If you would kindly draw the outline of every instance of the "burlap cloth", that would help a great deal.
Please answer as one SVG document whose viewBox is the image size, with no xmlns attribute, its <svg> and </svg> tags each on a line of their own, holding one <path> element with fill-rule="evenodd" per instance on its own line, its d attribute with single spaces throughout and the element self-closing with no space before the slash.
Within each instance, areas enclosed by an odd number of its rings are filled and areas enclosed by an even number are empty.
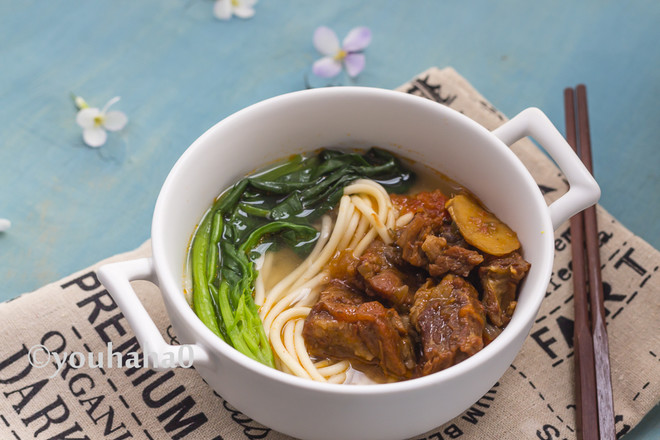
<svg viewBox="0 0 660 440">
<path fill-rule="evenodd" d="M 161 372 L 138 368 L 93 368 L 88 361 L 78 369 L 67 364 L 58 372 L 54 359 L 41 368 L 29 364 L 28 352 L 39 344 L 54 352 L 97 353 L 105 353 L 110 340 L 114 350 L 136 351 L 136 342 L 125 319 L 95 275 L 95 269 L 107 262 L 150 256 L 149 241 L 136 250 L 110 258 L 62 280 L 0 305 L 0 439 L 120 439 L 135 438 L 158 439 L 281 439 L 288 438 L 261 425 L 233 409 L 222 397 L 214 393 L 193 369 L 179 369 Z M 575 439 L 575 412 L 573 379 L 572 320 L 573 312 L 569 223 L 556 230 L 554 272 L 538 317 L 518 357 L 497 384 L 461 416 L 420 438 L 432 439 L 463 438 L 478 439 Z M 658 272 L 660 254 L 599 207 L 598 215 L 610 348 L 617 435 L 628 433 L 660 399 L 660 283 Z M 492 130 L 507 119 L 452 68 L 431 68 L 397 90 L 427 97 L 453 107 Z M 511 146 L 535 178 L 549 202 L 566 192 L 566 185 L 555 165 L 527 138 Z M 133 285 L 167 341 L 176 344 L 158 289 L 145 281 Z"/>
</svg>

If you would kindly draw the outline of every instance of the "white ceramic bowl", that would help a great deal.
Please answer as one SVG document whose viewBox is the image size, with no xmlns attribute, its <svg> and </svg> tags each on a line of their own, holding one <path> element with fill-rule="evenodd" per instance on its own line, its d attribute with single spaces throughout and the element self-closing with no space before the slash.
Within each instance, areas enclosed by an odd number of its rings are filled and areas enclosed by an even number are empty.
<svg viewBox="0 0 660 440">
<path fill-rule="evenodd" d="M 429 100 L 394 91 L 357 87 L 339 87 L 296 92 L 269 99 L 240 111 L 213 126 L 189 147 L 172 169 L 157 200 L 152 225 L 153 259 L 142 259 L 101 267 L 99 277 L 118 303 L 145 350 L 163 357 L 168 353 L 180 353 L 178 348 L 166 344 L 127 281 L 146 278 L 159 284 L 172 325 L 193 360 L 197 371 L 220 395 L 245 414 L 271 428 L 302 439 L 401 439 L 425 433 L 460 414 L 490 389 L 509 367 L 529 332 L 549 283 L 554 253 L 553 230 L 572 215 L 596 202 L 601 194 L 597 184 L 550 121 L 537 109 L 527 109 L 492 133 L 460 113 Z M 249 172 L 290 154 L 330 146 L 362 147 L 379 146 L 436 169 L 471 190 L 493 211 L 517 232 L 531 269 L 521 288 L 518 305 L 509 325 L 495 341 L 473 356 L 455 366 L 428 376 L 403 382 L 378 385 L 337 385 L 307 381 L 267 367 L 237 352 L 206 328 L 187 304 L 182 293 L 184 262 L 191 233 L 218 193 Z M 527 135 L 534 137 L 556 161 L 571 185 L 569 192 L 548 207 L 531 175 L 507 146 Z"/>
</svg>

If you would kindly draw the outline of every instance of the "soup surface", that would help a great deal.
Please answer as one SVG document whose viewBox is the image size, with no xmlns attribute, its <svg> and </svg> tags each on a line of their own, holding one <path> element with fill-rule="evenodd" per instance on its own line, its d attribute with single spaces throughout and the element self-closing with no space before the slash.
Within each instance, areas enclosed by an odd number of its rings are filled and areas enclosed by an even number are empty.
<svg viewBox="0 0 660 440">
<path fill-rule="evenodd" d="M 515 232 L 482 206 L 467 190 L 436 172 L 406 163 L 386 151 L 374 148 L 365 153 L 327 150 L 292 158 L 242 179 L 220 195 L 196 229 L 190 247 L 186 294 L 197 315 L 218 336 L 243 353 L 264 364 L 304 378 L 340 383 L 389 382 L 414 378 L 445 369 L 478 352 L 503 330 L 515 310 L 518 286 L 529 270 Z"/>
</svg>

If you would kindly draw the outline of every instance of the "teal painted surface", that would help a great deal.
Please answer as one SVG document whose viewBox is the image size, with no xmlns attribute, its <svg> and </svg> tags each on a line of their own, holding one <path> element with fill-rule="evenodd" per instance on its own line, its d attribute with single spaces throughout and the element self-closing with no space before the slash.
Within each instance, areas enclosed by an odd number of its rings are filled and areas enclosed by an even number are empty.
<svg viewBox="0 0 660 440">
<path fill-rule="evenodd" d="M 452 66 L 505 114 L 512 116 L 530 105 L 543 109 L 562 132 L 564 127 L 562 92 L 565 86 L 587 83 L 596 176 L 604 192 L 600 203 L 622 223 L 656 247 L 660 247 L 660 147 L 660 74 L 660 4 L 656 1 L 617 2 L 612 0 L 573 2 L 476 1 L 470 2 L 425 1 L 327 2 L 261 0 L 254 19 L 220 22 L 213 17 L 211 0 L 155 0 L 98 2 L 21 0 L 0 2 L 0 216 L 12 220 L 12 229 L 0 235 L 0 301 L 33 290 L 109 256 L 135 248 L 149 237 L 151 214 L 160 187 L 173 163 L 192 141 L 215 122 L 248 105 L 279 94 L 302 89 L 312 62 L 319 57 L 312 45 L 313 29 L 324 24 L 334 28 L 342 38 L 353 26 L 366 25 L 373 30 L 373 42 L 367 50 L 367 67 L 354 84 L 392 89 L 431 66 Z M 99 107 L 116 94 L 123 98 L 115 107 L 129 115 L 129 125 L 120 133 L 111 133 L 105 146 L 94 151 L 83 144 L 70 95 L 72 91 Z M 660 410 L 656 409 L 628 439 L 647 439 L 660 437 Z"/>
</svg>

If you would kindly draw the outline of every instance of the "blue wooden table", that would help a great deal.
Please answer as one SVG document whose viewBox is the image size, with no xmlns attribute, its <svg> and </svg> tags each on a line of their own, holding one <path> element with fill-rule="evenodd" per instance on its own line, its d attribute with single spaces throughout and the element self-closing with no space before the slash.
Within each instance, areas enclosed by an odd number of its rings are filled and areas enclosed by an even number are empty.
<svg viewBox="0 0 660 440">
<path fill-rule="evenodd" d="M 660 147 L 660 105 L 660 4 L 655 0 L 628 2 L 605 0 L 574 2 L 475 1 L 471 2 L 334 1 L 326 2 L 261 0 L 252 19 L 221 21 L 213 17 L 211 0 L 119 0 L 104 2 L 7 0 L 0 3 L 0 216 L 12 221 L 11 229 L 0 234 L 0 302 L 37 288 L 112 255 L 135 248 L 149 238 L 151 216 L 158 191 L 171 166 L 192 141 L 215 122 L 248 105 L 281 93 L 303 89 L 312 64 L 319 56 L 312 44 L 312 34 L 318 25 L 332 26 L 342 38 L 353 26 L 366 25 L 374 32 L 365 70 L 350 84 L 394 88 L 430 66 L 452 66 L 509 117 L 529 106 L 539 106 L 563 130 L 563 88 L 581 83 L 588 85 L 595 174 L 604 192 L 600 203 L 623 224 L 656 247 L 660 247 Z M 71 92 L 84 97 L 90 105 L 100 107 L 116 94 L 123 99 L 112 107 L 129 115 L 128 125 L 120 132 L 110 133 L 105 146 L 94 150 L 83 143 Z M 628 439 L 648 439 L 660 437 L 660 411 L 654 411 Z"/>
</svg>

